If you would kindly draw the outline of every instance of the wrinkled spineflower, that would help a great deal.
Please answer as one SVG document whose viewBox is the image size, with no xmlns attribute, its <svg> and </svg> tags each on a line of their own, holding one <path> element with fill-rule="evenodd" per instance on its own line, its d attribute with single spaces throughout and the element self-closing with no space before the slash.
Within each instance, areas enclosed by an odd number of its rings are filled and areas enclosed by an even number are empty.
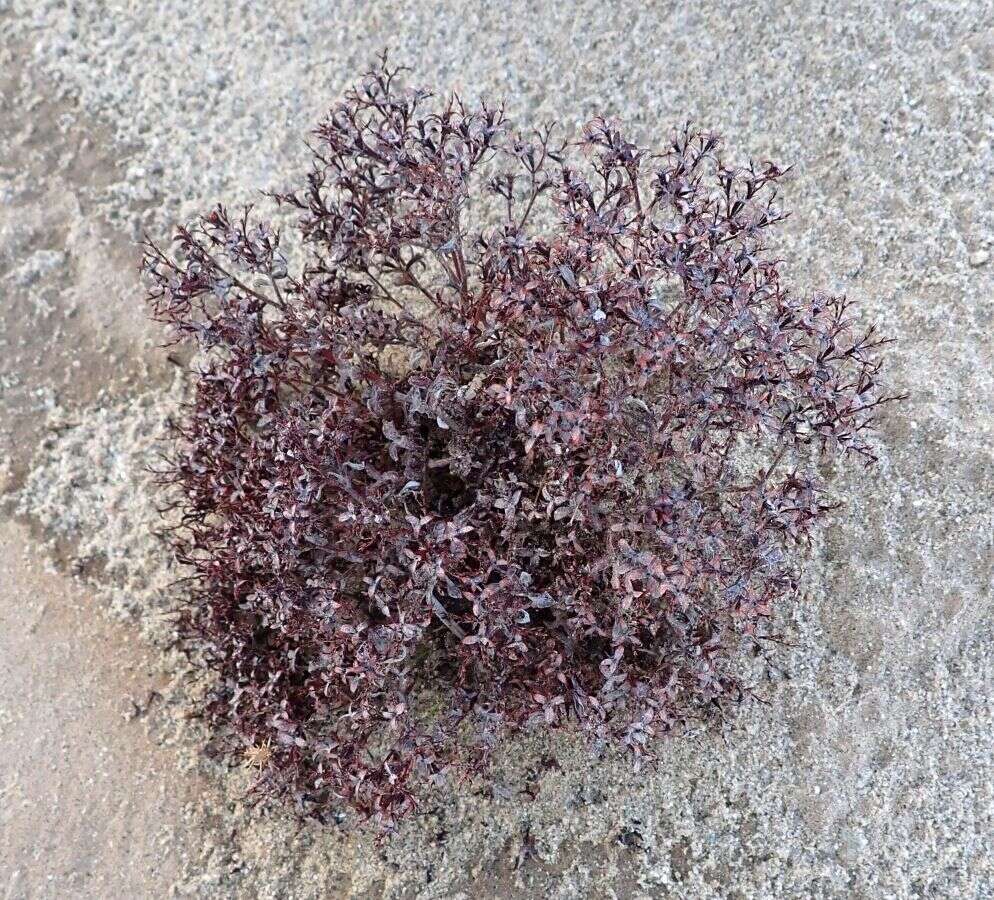
<svg viewBox="0 0 994 900">
<path fill-rule="evenodd" d="M 234 217 L 221 206 L 178 234 L 171 252 L 148 243 L 144 263 L 151 314 L 199 351 L 190 403 L 175 424 L 173 450 L 163 477 L 179 510 L 174 549 L 191 574 L 180 629 L 214 677 L 207 710 L 221 742 L 251 760 L 265 796 L 290 795 L 303 811 L 324 815 L 343 803 L 389 823 L 412 809 L 421 793 L 452 771 L 483 771 L 497 741 L 526 727 L 571 727 L 644 756 L 663 737 L 693 719 L 719 712 L 749 692 L 735 672 L 738 653 L 767 645 L 770 617 L 796 593 L 795 549 L 830 510 L 817 464 L 826 458 L 874 459 L 866 433 L 886 395 L 876 385 L 881 341 L 872 326 L 859 331 L 845 297 L 793 294 L 764 243 L 785 214 L 775 200 L 782 169 L 770 163 L 730 168 L 717 136 L 684 126 L 657 155 L 631 144 L 615 123 L 595 118 L 575 146 L 556 141 L 554 127 L 521 134 L 508 126 L 502 107 L 408 90 L 385 59 L 316 127 L 312 167 L 298 189 L 273 196 L 295 216 L 303 263 L 292 268 L 280 233 L 247 210 Z"/>
</svg>

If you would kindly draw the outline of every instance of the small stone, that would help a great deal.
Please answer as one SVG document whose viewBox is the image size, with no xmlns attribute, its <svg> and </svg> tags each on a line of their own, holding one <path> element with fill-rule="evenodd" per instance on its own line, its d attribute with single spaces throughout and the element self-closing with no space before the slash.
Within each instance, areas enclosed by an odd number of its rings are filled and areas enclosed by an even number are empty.
<svg viewBox="0 0 994 900">
<path fill-rule="evenodd" d="M 976 268 L 984 265 L 990 260 L 990 253 L 986 250 L 978 250 L 969 256 L 969 265 L 974 268 Z"/>
<path fill-rule="evenodd" d="M 216 69 L 210 68 L 205 73 L 205 79 L 208 85 L 214 88 L 223 88 L 227 86 L 228 82 L 228 78 L 226 74 Z"/>
<path fill-rule="evenodd" d="M 11 275 L 14 281 L 18 286 L 25 287 L 31 286 L 43 278 L 55 272 L 66 264 L 67 257 L 64 252 L 56 250 L 39 250 L 30 255 Z"/>
</svg>

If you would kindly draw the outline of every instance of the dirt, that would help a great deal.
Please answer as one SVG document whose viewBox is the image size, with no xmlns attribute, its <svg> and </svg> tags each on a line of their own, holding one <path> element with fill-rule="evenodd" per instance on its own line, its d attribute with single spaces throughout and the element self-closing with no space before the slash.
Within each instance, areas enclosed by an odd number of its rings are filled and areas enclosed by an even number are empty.
<svg viewBox="0 0 994 900">
<path fill-rule="evenodd" d="M 13 3 L 0 2 L 0 472 L 3 591 L 0 599 L 0 890 L 9 898 L 81 896 L 308 897 L 993 897 L 994 888 L 994 731 L 991 605 L 994 592 L 994 207 L 994 48 L 992 3 L 660 5 L 631 8 L 581 1 L 565 4 L 361 3 L 246 5 Z M 420 83 L 504 95 L 519 122 L 555 117 L 572 128 L 597 111 L 620 117 L 646 142 L 688 117 L 722 130 L 736 154 L 794 162 L 782 249 L 798 287 L 846 291 L 897 340 L 888 372 L 909 401 L 882 421 L 882 457 L 873 471 L 839 474 L 833 485 L 844 506 L 807 561 L 803 600 L 783 613 L 786 646 L 771 666 L 757 660 L 753 674 L 764 698 L 719 733 L 703 732 L 668 744 L 657 767 L 637 774 L 623 757 L 596 757 L 566 736 L 508 742 L 491 785 L 454 786 L 386 842 L 342 825 L 301 827 L 287 812 L 252 807 L 250 770 L 218 766 L 193 711 L 201 684 L 171 641 L 171 562 L 153 533 L 157 511 L 147 469 L 161 425 L 183 390 L 138 302 L 136 242 L 145 229 L 162 239 L 175 221 L 220 200 L 231 203 L 273 186 L 301 159 L 300 138 L 336 93 L 386 43 Z"/>
<path fill-rule="evenodd" d="M 8 521 L 0 525 L 0 578 L 4 586 L 3 627 L 0 631 L 0 862 L 0 890 L 5 898 L 55 896 L 106 898 L 130 896 L 140 884 L 143 896 L 165 896 L 184 870 L 195 837 L 184 825 L 184 806 L 205 786 L 195 775 L 177 770 L 174 754 L 149 736 L 142 724 L 151 707 L 162 702 L 161 664 L 127 627 L 100 613 L 97 599 L 74 579 L 48 568 L 24 527 Z"/>
</svg>

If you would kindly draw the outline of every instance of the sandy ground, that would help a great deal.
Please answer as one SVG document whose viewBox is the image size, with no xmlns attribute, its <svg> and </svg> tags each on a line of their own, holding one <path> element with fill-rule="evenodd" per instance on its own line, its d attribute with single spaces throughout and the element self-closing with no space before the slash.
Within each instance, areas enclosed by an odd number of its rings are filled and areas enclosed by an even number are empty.
<svg viewBox="0 0 994 900">
<path fill-rule="evenodd" d="M 991 622 L 994 552 L 994 3 L 663 4 L 342 3 L 214 4 L 10 2 L 0 1 L 0 691 L 0 897 L 953 897 L 994 898 L 994 659 Z M 169 648 L 169 561 L 150 533 L 155 517 L 145 467 L 177 387 L 139 307 L 134 240 L 145 230 L 163 237 L 174 222 L 216 202 L 249 199 L 257 187 L 275 188 L 302 156 L 300 137 L 336 94 L 385 45 L 423 84 L 503 95 L 519 123 L 555 117 L 572 129 L 596 112 L 620 116 L 645 143 L 689 117 L 723 132 L 737 153 L 796 163 L 782 248 L 798 287 L 847 291 L 899 341 L 889 367 L 894 385 L 912 396 L 882 424 L 882 461 L 872 473 L 840 475 L 835 485 L 845 508 L 813 552 L 802 601 L 783 616 L 791 648 L 754 674 L 769 704 L 753 706 L 722 732 L 671 742 L 656 770 L 636 776 L 625 759 L 596 759 L 564 737 L 514 743 L 503 752 L 493 791 L 481 785 L 451 791 L 384 845 L 349 829 L 304 827 L 244 803 L 248 772 L 221 770 L 204 755 L 205 736 L 188 714 L 197 679 Z"/>
<path fill-rule="evenodd" d="M 140 884 L 146 894 L 164 896 L 182 871 L 182 846 L 192 838 L 181 825 L 183 808 L 197 782 L 176 777 L 174 755 L 150 742 L 137 723 L 160 698 L 161 677 L 128 629 L 103 617 L 93 617 L 94 598 L 76 582 L 43 567 L 23 527 L 9 522 L 0 527 L 0 571 L 5 589 L 4 626 L 0 633 L 0 729 L 4 750 L 0 821 L 0 859 L 4 867 L 3 896 L 127 896 Z"/>
</svg>

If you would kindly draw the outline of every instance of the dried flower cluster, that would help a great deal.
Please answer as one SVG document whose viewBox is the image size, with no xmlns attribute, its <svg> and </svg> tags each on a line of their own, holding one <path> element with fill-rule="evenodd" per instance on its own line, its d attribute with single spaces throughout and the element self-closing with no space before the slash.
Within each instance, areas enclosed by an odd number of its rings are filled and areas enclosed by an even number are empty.
<svg viewBox="0 0 994 900">
<path fill-rule="evenodd" d="M 303 263 L 293 272 L 279 232 L 247 211 L 233 218 L 221 207 L 178 235 L 169 254 L 148 243 L 144 263 L 152 314 L 199 351 L 193 398 L 178 423 L 165 477 L 179 497 L 178 557 L 193 572 L 181 626 L 216 675 L 208 712 L 230 750 L 253 762 L 265 796 L 289 794 L 307 811 L 324 812 L 343 802 L 388 822 L 411 809 L 420 790 L 452 772 L 482 766 L 499 738 L 524 727 L 574 724 L 592 737 L 646 754 L 661 735 L 744 694 L 733 663 L 744 645 L 761 643 L 772 611 L 796 590 L 789 552 L 830 509 L 815 469 L 820 457 L 874 457 L 864 435 L 884 397 L 875 385 L 880 338 L 855 330 L 845 298 L 791 294 L 763 239 L 784 214 L 775 203 L 776 165 L 732 169 L 721 160 L 719 138 L 687 127 L 656 157 L 631 144 L 610 121 L 593 120 L 577 145 L 557 144 L 552 129 L 516 134 L 498 106 L 433 101 L 427 92 L 406 90 L 384 60 L 319 124 L 306 185 L 274 198 L 296 210 Z M 552 225 L 535 227 L 538 209 Z"/>
</svg>

